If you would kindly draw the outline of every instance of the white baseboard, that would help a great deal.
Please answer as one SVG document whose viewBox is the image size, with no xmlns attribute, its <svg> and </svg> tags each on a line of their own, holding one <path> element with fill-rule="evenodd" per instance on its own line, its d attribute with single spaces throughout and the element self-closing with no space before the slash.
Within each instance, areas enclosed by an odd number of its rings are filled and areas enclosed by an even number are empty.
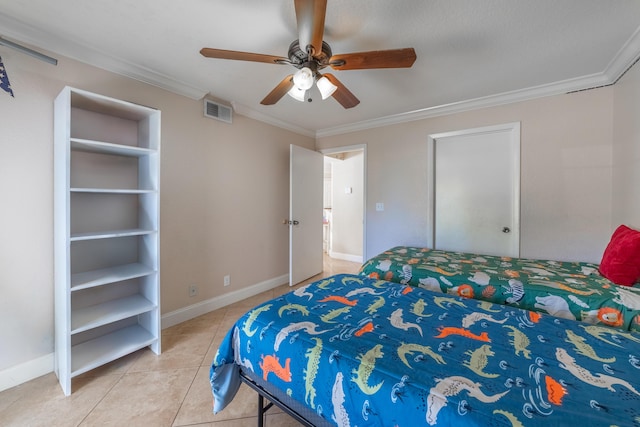
<svg viewBox="0 0 640 427">
<path fill-rule="evenodd" d="M 337 252 L 331 251 L 330 250 L 329 255 L 332 258 L 339 259 L 362 264 L 363 262 L 363 256 L 361 255 L 345 254 Z"/>
<path fill-rule="evenodd" d="M 170 327 L 215 310 L 261 293 L 282 285 L 288 283 L 289 279 L 288 274 L 259 283 L 251 286 L 200 302 L 184 308 L 162 315 L 161 323 L 163 329 Z"/>
<path fill-rule="evenodd" d="M 44 356 L 29 361 L 5 370 L 0 371 L 0 391 L 8 389 L 47 374 L 54 370 L 54 353 L 51 353 Z"/>
<path fill-rule="evenodd" d="M 281 285 L 288 283 L 289 278 L 288 274 L 275 278 L 204 301 L 192 305 L 163 315 L 161 319 L 162 327 L 164 329 L 194 318 L 212 311 L 272 289 Z M 28 361 L 16 366 L 0 371 L 0 392 L 54 371 L 54 352 L 38 358 Z"/>
</svg>

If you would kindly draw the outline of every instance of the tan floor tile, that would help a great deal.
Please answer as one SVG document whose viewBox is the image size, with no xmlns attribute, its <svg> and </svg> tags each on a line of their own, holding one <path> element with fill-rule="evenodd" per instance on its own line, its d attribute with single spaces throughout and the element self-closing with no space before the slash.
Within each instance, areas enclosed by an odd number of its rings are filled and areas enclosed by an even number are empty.
<svg viewBox="0 0 640 427">
<path fill-rule="evenodd" d="M 124 375 L 80 425 L 85 427 L 92 426 L 123 426 L 127 425 L 154 426 L 170 426 L 196 374 L 197 368 L 155 371 L 129 373 Z"/>
<path fill-rule="evenodd" d="M 257 427 L 257 417 L 253 417 L 219 421 L 209 424 L 213 427 Z"/>
<path fill-rule="evenodd" d="M 174 426 L 179 426 L 210 422 L 214 421 L 214 414 L 212 413 L 213 403 L 213 398 L 209 380 L 209 368 L 201 367 L 198 371 L 192 384 L 179 410 L 176 418 L 174 422 Z"/>
<path fill-rule="evenodd" d="M 68 397 L 65 397 L 55 375 L 51 373 L 20 386 L 24 394 L 21 399 L 14 402 L 4 410 L 0 412 L 0 424 L 4 427 L 12 426 L 47 427 L 77 426 L 92 410 L 108 391 L 114 387 L 120 376 L 110 375 L 104 375 L 100 377 L 87 378 L 74 381 L 74 386 L 79 390 Z"/>
<path fill-rule="evenodd" d="M 163 334 L 176 334 L 178 335 L 186 333 L 204 333 L 215 334 L 222 320 L 225 317 L 226 307 L 197 317 L 195 318 L 163 330 Z"/>
<path fill-rule="evenodd" d="M 134 372 L 154 370 L 175 369 L 200 366 L 211 344 L 213 336 L 207 333 L 187 334 L 163 334 L 162 341 L 162 353 L 157 355 L 150 351 L 141 354 L 129 371 Z"/>
<path fill-rule="evenodd" d="M 302 427 L 304 426 L 286 413 L 277 413 L 271 414 L 271 409 L 267 414 L 265 418 L 265 427 Z"/>
<path fill-rule="evenodd" d="M 11 388 L 0 392 L 0 414 L 8 408 L 15 402 L 21 399 L 26 397 L 26 393 L 25 389 L 36 379 L 31 381 Z"/>
</svg>

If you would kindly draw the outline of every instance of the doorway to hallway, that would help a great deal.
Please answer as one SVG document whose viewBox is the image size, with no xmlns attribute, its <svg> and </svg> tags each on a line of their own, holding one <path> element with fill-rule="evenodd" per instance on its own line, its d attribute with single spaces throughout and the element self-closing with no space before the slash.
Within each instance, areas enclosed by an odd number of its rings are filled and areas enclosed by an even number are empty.
<svg viewBox="0 0 640 427">
<path fill-rule="evenodd" d="M 325 253 L 332 258 L 361 263 L 365 258 L 365 183 L 365 157 L 366 153 L 364 144 L 359 146 L 344 147 L 321 151 L 325 155 L 324 166 L 323 221 L 323 248 Z"/>
</svg>

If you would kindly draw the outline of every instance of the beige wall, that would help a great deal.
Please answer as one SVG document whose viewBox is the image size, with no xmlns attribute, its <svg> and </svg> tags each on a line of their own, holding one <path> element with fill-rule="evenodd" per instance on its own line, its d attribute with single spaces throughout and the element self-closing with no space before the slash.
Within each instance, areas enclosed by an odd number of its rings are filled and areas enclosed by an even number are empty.
<svg viewBox="0 0 640 427">
<path fill-rule="evenodd" d="M 640 230 L 640 67 L 637 63 L 633 68 L 626 73 L 614 87 L 614 119 L 613 162 L 614 166 L 613 177 L 613 218 L 612 229 L 621 224 L 625 224 Z"/>
<path fill-rule="evenodd" d="M 372 256 L 396 245 L 426 245 L 430 225 L 427 221 L 427 139 L 429 134 L 521 121 L 521 256 L 565 260 L 599 261 L 611 233 L 612 200 L 611 196 L 612 174 L 613 87 L 608 87 L 575 93 L 399 124 L 318 139 L 317 148 L 322 149 L 367 143 L 367 206 L 366 255 Z M 375 212 L 375 202 L 384 202 L 384 212 Z"/>
<path fill-rule="evenodd" d="M 0 201 L 0 359 L 0 381 L 4 370 L 34 361 L 35 365 L 49 364 L 52 370 L 53 334 L 53 197 L 52 188 L 53 100 L 63 87 L 67 85 L 158 108 L 162 111 L 161 214 L 161 264 L 162 314 L 172 312 L 221 295 L 286 275 L 288 271 L 288 230 L 280 224 L 288 212 L 288 193 L 289 143 L 313 148 L 315 140 L 235 114 L 232 125 L 202 117 L 202 101 L 191 100 L 139 82 L 63 58 L 56 67 L 17 53 L 3 50 L 2 54 L 16 98 L 0 92 Z M 191 283 L 199 285 L 199 296 L 190 299 L 187 287 Z M 231 286 L 223 289 L 223 277 L 228 273 L 231 277 Z"/>
</svg>

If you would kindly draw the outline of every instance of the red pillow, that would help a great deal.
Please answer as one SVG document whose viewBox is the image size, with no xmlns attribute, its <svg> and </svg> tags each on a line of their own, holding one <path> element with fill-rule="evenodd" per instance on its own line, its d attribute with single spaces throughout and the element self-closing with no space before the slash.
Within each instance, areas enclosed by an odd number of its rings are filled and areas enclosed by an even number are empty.
<svg viewBox="0 0 640 427">
<path fill-rule="evenodd" d="M 640 280 L 640 232 L 632 229 L 621 224 L 613 234 L 610 241 L 605 250 L 599 268 L 600 273 L 605 277 L 618 285 L 631 286 Z"/>
</svg>

